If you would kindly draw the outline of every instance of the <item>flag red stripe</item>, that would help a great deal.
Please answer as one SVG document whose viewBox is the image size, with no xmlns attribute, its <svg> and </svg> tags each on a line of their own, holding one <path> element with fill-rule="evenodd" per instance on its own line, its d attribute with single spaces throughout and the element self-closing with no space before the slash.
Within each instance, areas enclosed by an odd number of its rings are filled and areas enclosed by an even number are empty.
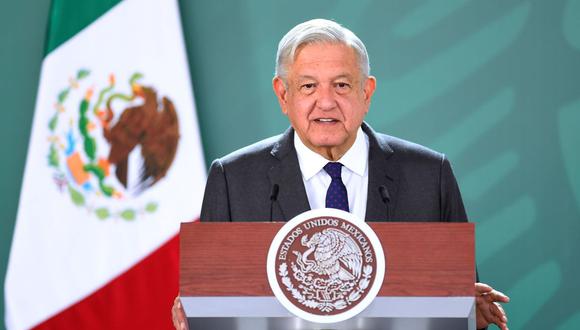
<svg viewBox="0 0 580 330">
<path fill-rule="evenodd" d="M 66 309 L 35 327 L 34 329 L 90 329 L 173 329 L 171 318 L 171 307 L 178 290 L 179 236 L 176 235 L 147 257 L 130 269 L 84 299 Z"/>
</svg>

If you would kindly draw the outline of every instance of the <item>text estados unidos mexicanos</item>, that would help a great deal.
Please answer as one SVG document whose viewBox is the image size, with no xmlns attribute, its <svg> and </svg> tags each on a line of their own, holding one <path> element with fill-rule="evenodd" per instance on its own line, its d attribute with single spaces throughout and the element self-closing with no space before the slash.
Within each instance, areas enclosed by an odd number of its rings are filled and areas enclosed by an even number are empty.
<svg viewBox="0 0 580 330">
<path fill-rule="evenodd" d="M 365 235 L 355 227 L 349 223 L 342 221 L 339 223 L 339 219 L 329 218 L 320 218 L 311 220 L 304 223 L 290 232 L 290 234 L 286 236 L 279 250 L 278 259 L 281 260 L 286 260 L 288 251 L 296 239 L 303 234 L 305 230 L 309 230 L 315 227 L 326 226 L 339 227 L 339 224 L 341 229 L 351 234 L 356 241 L 358 241 L 365 257 L 365 261 L 369 263 L 373 262 L 373 253 L 371 249 L 371 246 L 367 240 Z"/>
</svg>

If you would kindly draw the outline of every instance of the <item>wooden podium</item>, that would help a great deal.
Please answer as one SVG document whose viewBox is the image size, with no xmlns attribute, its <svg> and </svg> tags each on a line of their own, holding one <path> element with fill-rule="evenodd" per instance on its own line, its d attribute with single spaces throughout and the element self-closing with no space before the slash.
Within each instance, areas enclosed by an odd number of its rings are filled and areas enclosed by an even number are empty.
<svg viewBox="0 0 580 330">
<path fill-rule="evenodd" d="M 196 222 L 182 224 L 180 235 L 180 295 L 191 329 L 252 329 L 430 329 L 475 329 L 475 307 L 474 290 L 475 276 L 474 253 L 474 225 L 470 223 L 368 223 L 378 236 L 385 252 L 386 270 L 382 286 L 375 300 L 362 312 L 353 318 L 339 323 L 317 324 L 297 318 L 283 307 L 272 293 L 267 279 L 266 260 L 269 247 L 273 238 L 284 223 L 243 222 L 231 223 L 205 223 Z"/>
</svg>

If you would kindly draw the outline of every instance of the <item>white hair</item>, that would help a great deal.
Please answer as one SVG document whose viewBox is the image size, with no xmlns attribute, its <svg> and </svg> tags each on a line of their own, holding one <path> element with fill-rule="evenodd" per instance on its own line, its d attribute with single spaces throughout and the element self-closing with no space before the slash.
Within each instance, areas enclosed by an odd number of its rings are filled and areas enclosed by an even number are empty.
<svg viewBox="0 0 580 330">
<path fill-rule="evenodd" d="M 361 40 L 350 30 L 333 21 L 324 19 L 314 19 L 299 24 L 290 30 L 280 41 L 278 47 L 276 61 L 275 75 L 286 81 L 288 67 L 293 63 L 297 51 L 302 47 L 309 44 L 318 43 L 344 44 L 350 47 L 355 51 L 362 76 L 364 78 L 368 77 L 370 73 L 370 68 L 368 54 L 365 46 Z"/>
</svg>

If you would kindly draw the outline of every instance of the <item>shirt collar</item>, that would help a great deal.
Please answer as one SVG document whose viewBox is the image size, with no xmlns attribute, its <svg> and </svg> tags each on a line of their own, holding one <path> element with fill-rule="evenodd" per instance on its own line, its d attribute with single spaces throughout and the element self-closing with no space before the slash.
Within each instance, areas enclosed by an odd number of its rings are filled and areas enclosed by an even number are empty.
<svg viewBox="0 0 580 330">
<path fill-rule="evenodd" d="M 359 176 L 364 176 L 368 161 L 368 157 L 369 147 L 368 138 L 360 127 L 357 131 L 357 135 L 353 145 L 337 162 L 343 163 L 341 164 Z M 315 175 L 323 169 L 323 167 L 330 161 L 308 148 L 301 140 L 296 132 L 294 132 L 294 145 L 297 153 L 300 169 L 305 180 L 309 180 Z"/>
</svg>

